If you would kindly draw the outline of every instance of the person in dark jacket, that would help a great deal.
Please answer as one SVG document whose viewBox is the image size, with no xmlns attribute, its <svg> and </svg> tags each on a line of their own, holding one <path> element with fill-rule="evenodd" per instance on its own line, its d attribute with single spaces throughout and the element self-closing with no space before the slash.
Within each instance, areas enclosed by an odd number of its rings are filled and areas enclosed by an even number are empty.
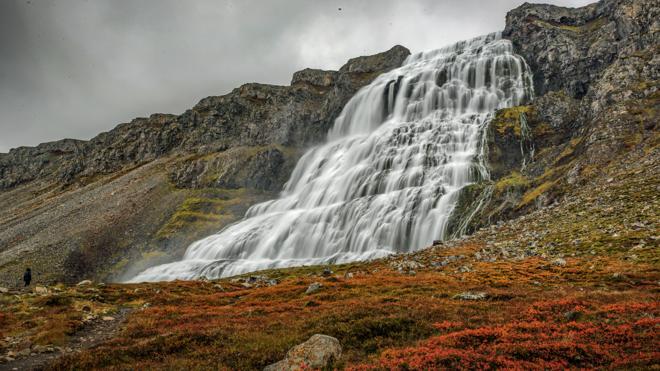
<svg viewBox="0 0 660 371">
<path fill-rule="evenodd" d="M 32 278 L 31 269 L 29 268 L 27 268 L 23 276 L 23 280 L 25 284 L 25 287 L 29 286 Z"/>
</svg>

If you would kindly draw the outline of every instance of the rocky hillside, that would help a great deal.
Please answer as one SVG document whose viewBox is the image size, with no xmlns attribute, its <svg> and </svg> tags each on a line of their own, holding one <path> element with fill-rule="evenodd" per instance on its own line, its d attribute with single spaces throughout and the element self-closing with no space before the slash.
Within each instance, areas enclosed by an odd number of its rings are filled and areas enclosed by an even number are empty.
<svg viewBox="0 0 660 371">
<path fill-rule="evenodd" d="M 351 59 L 338 71 L 304 70 L 294 73 L 290 87 L 248 83 L 226 95 L 206 98 L 181 115 L 156 114 L 125 123 L 88 141 L 66 139 L 33 147 L 20 147 L 0 156 L 0 281 L 6 285 L 16 285 L 25 266 L 31 266 L 41 282 L 72 282 L 85 277 L 112 279 L 127 271 L 180 256 L 189 243 L 241 217 L 250 205 L 273 197 L 281 188 L 304 149 L 322 140 L 344 105 L 356 91 L 382 73 L 400 66 L 410 51 L 397 45 L 385 53 Z"/>
</svg>

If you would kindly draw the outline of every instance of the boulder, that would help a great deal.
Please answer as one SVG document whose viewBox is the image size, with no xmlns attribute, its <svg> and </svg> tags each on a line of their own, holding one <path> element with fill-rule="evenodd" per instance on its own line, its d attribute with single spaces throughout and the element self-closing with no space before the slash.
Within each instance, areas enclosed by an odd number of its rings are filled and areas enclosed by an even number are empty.
<svg viewBox="0 0 660 371">
<path fill-rule="evenodd" d="M 339 342 L 336 338 L 321 334 L 317 334 L 312 336 L 309 340 L 290 349 L 285 359 L 264 368 L 264 371 L 290 371 L 306 369 L 324 369 L 332 366 L 332 364 L 340 358 L 342 353 L 342 348 Z"/>
<path fill-rule="evenodd" d="M 25 357 L 30 356 L 31 352 L 31 350 L 30 348 L 26 348 L 18 352 L 18 356 Z"/>
<path fill-rule="evenodd" d="M 92 285 L 92 281 L 90 280 L 84 280 L 80 282 L 76 285 L 79 286 L 85 286 Z"/>
<path fill-rule="evenodd" d="M 49 290 L 45 287 L 41 286 L 37 286 L 34 288 L 34 292 L 37 294 L 41 295 L 45 295 L 49 293 Z"/>
<path fill-rule="evenodd" d="M 565 259 L 561 258 L 557 258 L 552 261 L 552 263 L 553 265 L 562 267 L 567 265 L 565 264 L 567 264 Z"/>
<path fill-rule="evenodd" d="M 454 295 L 454 299 L 471 301 L 484 300 L 488 298 L 488 294 L 484 292 L 465 292 Z"/>
<path fill-rule="evenodd" d="M 319 291 L 322 286 L 322 284 L 317 282 L 313 283 L 307 288 L 305 294 L 311 294 L 316 292 Z"/>
</svg>

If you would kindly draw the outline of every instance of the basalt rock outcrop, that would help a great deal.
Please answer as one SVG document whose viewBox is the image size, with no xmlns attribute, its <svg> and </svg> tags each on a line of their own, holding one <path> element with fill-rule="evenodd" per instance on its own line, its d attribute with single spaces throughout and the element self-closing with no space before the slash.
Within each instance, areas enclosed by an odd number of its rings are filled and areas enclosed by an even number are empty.
<svg viewBox="0 0 660 371">
<path fill-rule="evenodd" d="M 592 83 L 601 77 L 607 67 L 619 59 L 657 45 L 660 26 L 658 4 L 657 0 L 605 0 L 577 9 L 540 4 L 525 4 L 508 13 L 503 35 L 512 40 L 517 52 L 524 57 L 534 72 L 535 86 L 538 96 L 550 91 L 563 90 L 573 98 L 580 98 L 587 94 Z"/>
</svg>

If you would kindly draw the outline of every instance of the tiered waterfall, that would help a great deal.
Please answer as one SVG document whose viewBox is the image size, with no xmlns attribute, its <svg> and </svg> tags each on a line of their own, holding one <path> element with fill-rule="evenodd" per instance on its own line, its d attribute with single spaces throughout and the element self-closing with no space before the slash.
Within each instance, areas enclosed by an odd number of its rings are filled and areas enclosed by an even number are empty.
<svg viewBox="0 0 660 371">
<path fill-rule="evenodd" d="M 133 278 L 133 282 L 222 277 L 263 269 L 299 265 L 337 263 L 381 257 L 394 252 L 414 251 L 445 237 L 446 226 L 462 187 L 489 176 L 481 154 L 484 131 L 496 109 L 518 105 L 532 97 L 531 73 L 524 60 L 513 52 L 511 43 L 495 33 L 433 51 L 411 55 L 401 67 L 379 76 L 350 100 L 328 134 L 326 143 L 310 150 L 301 158 L 278 199 L 253 206 L 242 220 L 189 246 L 182 260 L 150 268 Z"/>
</svg>

